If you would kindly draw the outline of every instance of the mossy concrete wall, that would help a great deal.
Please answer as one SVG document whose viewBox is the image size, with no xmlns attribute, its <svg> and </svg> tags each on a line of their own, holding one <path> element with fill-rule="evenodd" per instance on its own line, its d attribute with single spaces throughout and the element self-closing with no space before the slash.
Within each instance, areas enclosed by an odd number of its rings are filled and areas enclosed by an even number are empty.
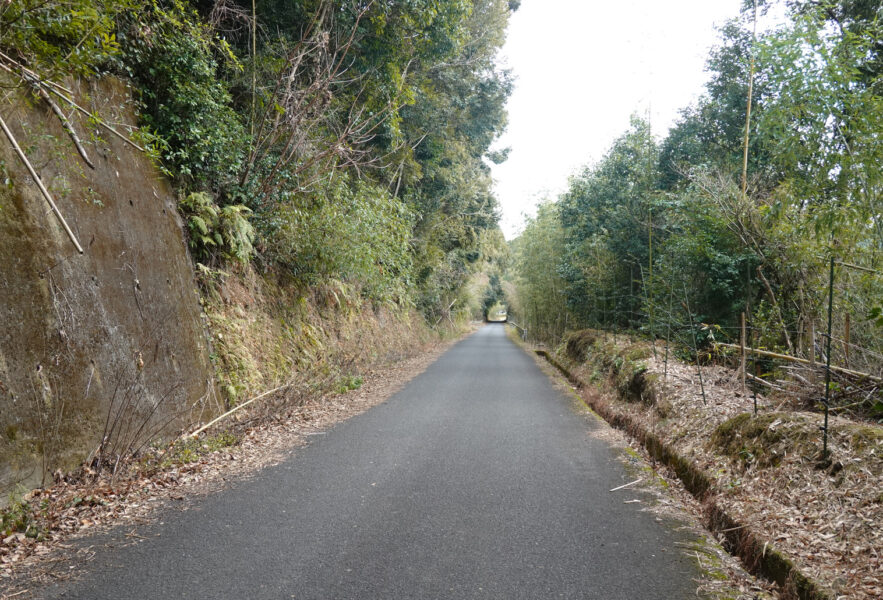
<svg viewBox="0 0 883 600">
<path fill-rule="evenodd" d="M 4 495 L 19 484 L 28 489 L 46 483 L 54 470 L 74 467 L 93 453 L 105 436 L 110 438 L 105 448 L 113 455 L 134 448 L 160 429 L 171 431 L 202 412 L 216 409 L 209 349 L 192 270 L 172 189 L 144 154 L 78 116 L 72 120 L 96 169 L 87 167 L 48 106 L 20 90 L 0 106 L 0 111 L 86 251 L 79 255 L 6 138 L 0 136 L 0 492 Z M 72 84 L 79 103 L 123 131 L 135 122 L 130 93 L 120 81 L 105 79 L 99 82 Z"/>
</svg>

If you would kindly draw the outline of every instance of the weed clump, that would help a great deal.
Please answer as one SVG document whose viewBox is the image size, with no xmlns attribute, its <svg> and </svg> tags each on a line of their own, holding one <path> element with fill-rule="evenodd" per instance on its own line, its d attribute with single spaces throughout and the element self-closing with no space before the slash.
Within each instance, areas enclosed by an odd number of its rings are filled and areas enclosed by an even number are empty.
<svg viewBox="0 0 883 600">
<path fill-rule="evenodd" d="M 200 439 L 188 438 L 174 444 L 168 453 L 164 455 L 158 466 L 162 469 L 177 465 L 183 465 L 199 461 L 201 457 L 220 450 L 234 446 L 239 443 L 239 438 L 232 433 L 225 431 L 213 436 Z"/>
<path fill-rule="evenodd" d="M 45 530 L 40 521 L 40 513 L 45 511 L 47 507 L 43 504 L 37 510 L 28 502 L 20 498 L 10 497 L 10 501 L 7 507 L 0 510 L 0 540 L 15 534 L 22 534 L 26 537 L 41 541 L 45 536 Z"/>
</svg>

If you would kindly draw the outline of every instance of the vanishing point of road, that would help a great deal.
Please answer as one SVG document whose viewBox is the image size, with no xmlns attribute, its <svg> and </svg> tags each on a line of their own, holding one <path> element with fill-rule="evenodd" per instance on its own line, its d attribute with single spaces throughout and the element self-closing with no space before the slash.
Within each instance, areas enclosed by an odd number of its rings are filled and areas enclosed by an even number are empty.
<svg viewBox="0 0 883 600">
<path fill-rule="evenodd" d="M 308 446 L 294 450 L 287 460 L 223 491 L 198 500 L 188 512 L 169 510 L 160 522 L 140 528 L 141 544 L 99 551 L 78 580 L 47 590 L 51 597 L 86 599 L 415 599 L 532 599 L 675 600 L 695 597 L 696 565 L 678 549 L 679 533 L 638 504 L 623 501 L 641 495 L 609 492 L 631 479 L 611 446 L 589 432 L 605 425 L 574 409 L 573 398 L 557 390 L 529 355 L 505 337 L 504 325 L 488 325 L 459 343 L 385 403 L 315 436 Z"/>
</svg>

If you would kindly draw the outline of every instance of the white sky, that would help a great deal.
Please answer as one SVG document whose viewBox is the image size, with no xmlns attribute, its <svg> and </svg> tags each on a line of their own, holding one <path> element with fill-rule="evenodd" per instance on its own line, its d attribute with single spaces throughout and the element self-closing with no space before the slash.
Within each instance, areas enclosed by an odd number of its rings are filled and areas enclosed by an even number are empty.
<svg viewBox="0 0 883 600">
<path fill-rule="evenodd" d="M 523 0 L 520 8 L 511 16 L 507 40 L 502 52 L 503 64 L 512 69 L 517 80 L 508 104 L 509 126 L 495 148 L 512 147 L 507 162 L 492 166 L 496 192 L 503 212 L 501 227 L 508 240 L 523 229 L 523 212 L 534 214 L 537 201 L 565 191 L 568 177 L 583 165 L 599 160 L 616 138 L 627 129 L 631 114 L 650 115 L 654 133 L 661 138 L 677 119 L 679 111 L 698 97 L 708 76 L 704 69 L 709 48 L 719 39 L 715 26 L 739 14 L 740 0 Z"/>
</svg>

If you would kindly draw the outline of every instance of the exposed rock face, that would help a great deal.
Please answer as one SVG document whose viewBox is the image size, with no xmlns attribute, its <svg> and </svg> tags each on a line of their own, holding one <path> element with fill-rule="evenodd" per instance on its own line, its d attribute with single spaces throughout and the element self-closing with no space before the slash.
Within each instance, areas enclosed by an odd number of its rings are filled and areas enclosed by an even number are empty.
<svg viewBox="0 0 883 600">
<path fill-rule="evenodd" d="M 172 189 L 144 154 L 80 118 L 72 119 L 96 169 L 87 168 L 49 107 L 21 93 L 12 103 L 0 104 L 0 111 L 86 251 L 79 255 L 5 137 L 0 137 L 0 493 L 4 495 L 15 486 L 37 487 L 57 468 L 72 468 L 95 451 L 104 437 L 110 437 L 105 449 L 115 454 L 137 446 L 163 426 L 169 431 L 202 412 L 216 409 L 208 344 L 192 270 Z M 130 94 L 122 83 L 107 79 L 75 88 L 79 103 L 113 123 L 134 123 Z"/>
</svg>

